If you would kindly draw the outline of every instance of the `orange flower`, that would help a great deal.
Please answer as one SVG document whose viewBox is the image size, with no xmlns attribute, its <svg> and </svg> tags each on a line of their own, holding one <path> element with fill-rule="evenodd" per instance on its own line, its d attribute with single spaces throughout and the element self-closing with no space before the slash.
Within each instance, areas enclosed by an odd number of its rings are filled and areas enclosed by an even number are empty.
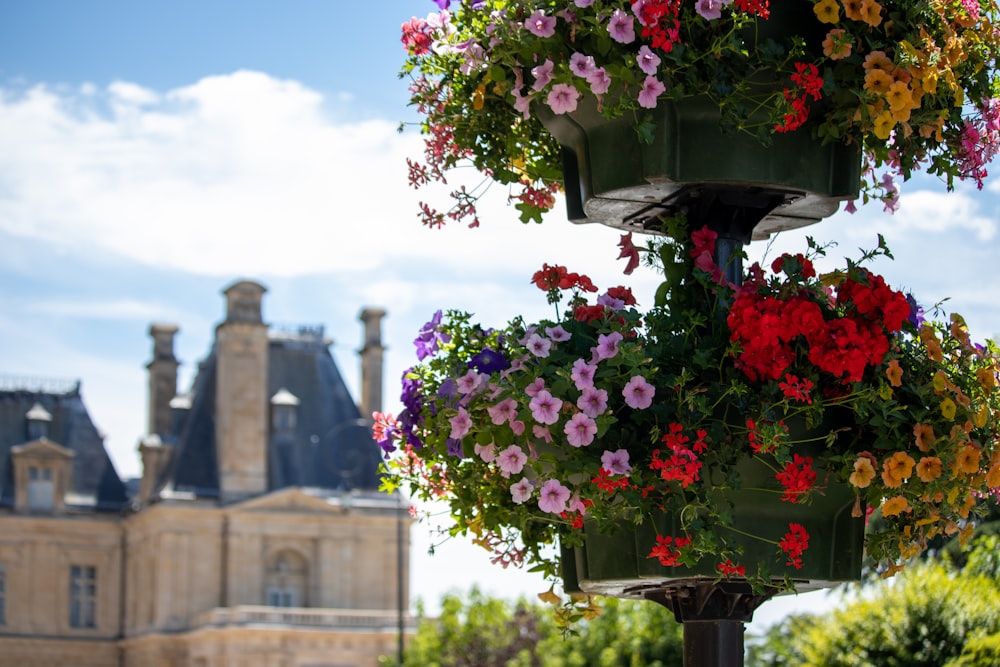
<svg viewBox="0 0 1000 667">
<path fill-rule="evenodd" d="M 988 368 L 980 368 L 976 370 L 976 377 L 983 389 L 987 392 L 992 391 L 996 384 L 996 369 L 992 367 Z"/>
<path fill-rule="evenodd" d="M 874 69 L 879 69 L 890 75 L 895 69 L 893 63 L 887 56 L 884 51 L 877 50 L 871 52 L 865 57 L 864 68 L 868 72 Z"/>
<path fill-rule="evenodd" d="M 911 476 L 916 462 L 906 452 L 896 452 L 890 457 L 883 462 L 882 480 L 888 488 L 899 488 L 905 480 Z"/>
<path fill-rule="evenodd" d="M 989 470 L 986 476 L 986 482 L 988 487 L 992 489 L 1000 489 L 1000 464 L 994 464 Z"/>
<path fill-rule="evenodd" d="M 861 20 L 861 0 L 842 0 L 842 4 L 844 8 L 846 17 L 852 20 L 859 21 Z"/>
<path fill-rule="evenodd" d="M 821 22 L 833 24 L 839 20 L 839 6 L 836 0 L 821 0 L 814 5 L 814 13 Z"/>
<path fill-rule="evenodd" d="M 864 88 L 870 92 L 881 95 L 887 95 L 894 82 L 890 74 L 881 69 L 871 69 L 866 74 Z"/>
<path fill-rule="evenodd" d="M 897 516 L 902 512 L 911 510 L 907 500 L 901 495 L 886 500 L 882 506 L 882 516 L 887 517 Z"/>
<path fill-rule="evenodd" d="M 918 477 L 925 483 L 929 483 L 938 478 L 942 473 L 942 461 L 937 457 L 924 457 L 917 463 L 916 470 Z"/>
<path fill-rule="evenodd" d="M 886 370 L 886 375 L 893 387 L 900 387 L 902 384 L 902 379 L 903 371 L 899 364 L 898 360 L 894 359 L 890 361 Z"/>
<path fill-rule="evenodd" d="M 973 474 L 978 472 L 982 453 L 978 447 L 972 444 L 968 444 L 961 449 L 956 457 L 954 467 L 954 473 L 957 477 L 958 473 Z"/>
<path fill-rule="evenodd" d="M 929 452 L 932 446 L 937 439 L 932 426 L 927 424 L 916 424 L 913 430 L 915 438 L 915 443 L 918 449 L 923 452 Z"/>
<path fill-rule="evenodd" d="M 851 39 L 844 29 L 836 28 L 830 30 L 823 42 L 823 54 L 833 60 L 837 60 L 844 59 L 852 53 L 853 44 Z"/>
<path fill-rule="evenodd" d="M 881 15 L 882 5 L 875 0 L 862 0 L 860 8 L 862 20 L 872 27 L 877 27 L 882 21 Z"/>
<path fill-rule="evenodd" d="M 875 470 L 872 461 L 872 456 L 863 454 L 858 457 L 854 463 L 854 470 L 849 477 L 849 482 L 858 488 L 867 488 L 875 476 Z"/>
<path fill-rule="evenodd" d="M 939 362 L 943 361 L 943 352 L 938 340 L 929 340 L 924 342 L 928 352 L 928 356 L 933 360 Z"/>
</svg>

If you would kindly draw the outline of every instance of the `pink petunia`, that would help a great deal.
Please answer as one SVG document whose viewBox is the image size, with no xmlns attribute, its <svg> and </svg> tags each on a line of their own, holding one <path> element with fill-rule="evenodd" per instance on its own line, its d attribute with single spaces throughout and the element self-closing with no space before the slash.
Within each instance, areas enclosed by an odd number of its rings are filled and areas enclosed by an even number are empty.
<svg viewBox="0 0 1000 667">
<path fill-rule="evenodd" d="M 555 479 L 548 479 L 542 486 L 539 495 L 539 507 L 542 511 L 557 514 L 564 512 L 567 508 L 567 502 L 570 498 L 571 494 L 570 490 Z"/>
<path fill-rule="evenodd" d="M 493 424 L 498 425 L 511 421 L 516 417 L 517 411 L 517 404 L 512 398 L 508 398 L 486 409 Z"/>
<path fill-rule="evenodd" d="M 648 383 L 644 377 L 638 375 L 631 378 L 623 389 L 622 393 L 625 399 L 626 404 L 635 409 L 645 409 L 650 407 L 655 393 L 655 387 Z"/>
<path fill-rule="evenodd" d="M 634 19 L 619 8 L 614 11 L 608 23 L 608 31 L 612 39 L 620 43 L 628 44 L 635 40 Z"/>
<path fill-rule="evenodd" d="M 554 397 L 546 390 L 541 390 L 532 397 L 529 405 L 533 418 L 541 424 L 551 425 L 557 422 L 559 417 L 559 411 L 562 406 L 562 401 Z"/>
<path fill-rule="evenodd" d="M 456 379 L 457 390 L 459 394 L 466 395 L 477 393 L 483 385 L 484 381 L 488 378 L 488 375 L 482 375 L 474 370 L 470 369 L 466 374 Z"/>
<path fill-rule="evenodd" d="M 539 377 L 533 380 L 530 384 L 525 387 L 525 392 L 529 397 L 533 397 L 540 391 L 545 390 L 545 383 L 543 378 Z"/>
<path fill-rule="evenodd" d="M 553 327 L 546 327 L 545 332 L 549 339 L 556 342 L 564 342 L 570 340 L 571 334 L 567 331 L 566 331 L 562 325 L 557 325 Z"/>
<path fill-rule="evenodd" d="M 602 67 L 594 70 L 586 79 L 591 88 L 591 92 L 595 95 L 601 95 L 605 93 L 609 90 L 611 83 L 611 79 L 604 68 Z"/>
<path fill-rule="evenodd" d="M 544 358 L 548 357 L 551 348 L 552 342 L 536 333 L 532 333 L 525 341 L 524 344 L 533 355 L 540 358 Z"/>
<path fill-rule="evenodd" d="M 623 338 L 622 334 L 618 332 L 613 332 L 609 334 L 600 334 L 598 337 L 598 345 L 592 349 L 595 361 L 613 358 L 618 354 L 618 344 Z"/>
<path fill-rule="evenodd" d="M 549 84 L 552 79 L 552 73 L 554 69 L 554 62 L 547 58 L 545 62 L 531 69 L 531 73 L 534 78 L 534 83 L 531 85 L 534 90 L 539 91 Z"/>
<path fill-rule="evenodd" d="M 532 430 L 534 437 L 547 443 L 552 444 L 552 437 L 548 427 L 540 425 L 534 425 Z"/>
<path fill-rule="evenodd" d="M 450 439 L 461 440 L 470 430 L 472 423 L 471 417 L 464 408 L 459 408 L 458 413 L 449 419 L 451 426 Z"/>
<path fill-rule="evenodd" d="M 587 79 L 597 68 L 593 56 L 589 56 L 582 53 L 576 52 L 570 58 L 569 66 L 572 73 L 582 78 Z"/>
<path fill-rule="evenodd" d="M 559 83 L 553 86 L 545 100 L 555 114 L 573 113 L 576 109 L 580 94 L 575 87 L 568 84 Z"/>
<path fill-rule="evenodd" d="M 639 50 L 636 59 L 639 67 L 646 75 L 654 75 L 657 73 L 661 60 L 647 45 L 643 45 Z"/>
<path fill-rule="evenodd" d="M 495 444 L 491 443 L 488 445 L 475 444 L 474 449 L 475 453 L 486 463 L 489 463 L 495 460 L 496 456 L 496 451 Z"/>
<path fill-rule="evenodd" d="M 631 472 L 632 468 L 629 461 L 629 452 L 624 449 L 619 449 L 614 452 L 607 450 L 601 455 L 602 469 L 613 475 L 625 475 Z"/>
<path fill-rule="evenodd" d="M 577 401 L 577 407 L 585 414 L 592 418 L 596 418 L 607 409 L 607 403 L 608 395 L 606 390 L 596 388 L 591 386 L 582 389 L 581 395 Z"/>
<path fill-rule="evenodd" d="M 519 474 L 523 469 L 524 465 L 527 461 L 527 456 L 519 446 L 515 445 L 511 445 L 496 455 L 496 463 L 500 467 L 502 476 L 508 479 L 511 474 Z"/>
<path fill-rule="evenodd" d="M 731 4 L 732 0 L 697 0 L 695 7 L 697 13 L 704 18 L 708 20 L 715 20 L 721 18 L 721 11 L 722 7 Z"/>
<path fill-rule="evenodd" d="M 638 102 L 641 107 L 651 109 L 656 107 L 658 98 L 666 89 L 663 83 L 652 76 L 647 76 L 644 81 L 643 87 L 638 96 Z"/>
<path fill-rule="evenodd" d="M 564 428 L 569 444 L 574 447 L 582 447 L 591 444 L 597 431 L 597 426 L 593 419 L 581 412 L 573 415 Z"/>
<path fill-rule="evenodd" d="M 589 363 L 583 359 L 577 359 L 573 365 L 570 377 L 574 382 L 577 389 L 582 391 L 588 387 L 592 387 L 597 368 L 595 364 Z"/>
<path fill-rule="evenodd" d="M 542 10 L 538 9 L 533 12 L 524 23 L 525 27 L 533 34 L 539 37 L 546 38 L 554 36 L 557 19 L 553 16 L 547 16 Z"/>
<path fill-rule="evenodd" d="M 510 487 L 512 499 L 515 504 L 522 504 L 530 499 L 534 487 L 530 480 L 524 477 Z"/>
</svg>

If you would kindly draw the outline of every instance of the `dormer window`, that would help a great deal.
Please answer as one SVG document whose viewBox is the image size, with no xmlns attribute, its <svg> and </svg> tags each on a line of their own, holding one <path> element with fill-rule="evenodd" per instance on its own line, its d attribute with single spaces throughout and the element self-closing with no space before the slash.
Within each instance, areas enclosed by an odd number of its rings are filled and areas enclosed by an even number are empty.
<svg viewBox="0 0 1000 667">
<path fill-rule="evenodd" d="M 19 511 L 42 512 L 62 512 L 65 508 L 65 495 L 71 488 L 71 478 L 73 454 L 71 450 L 45 439 L 41 439 L 12 448 L 14 473 L 15 509 Z"/>
<path fill-rule="evenodd" d="M 293 435 L 297 427 L 297 419 L 299 399 L 285 388 L 281 388 L 271 399 L 271 412 L 272 434 L 277 435 Z"/>
<path fill-rule="evenodd" d="M 28 466 L 28 509 L 32 511 L 51 511 L 54 507 L 54 496 L 53 473 L 52 467 Z"/>
<path fill-rule="evenodd" d="M 27 424 L 27 437 L 29 441 L 39 440 L 49 437 L 49 427 L 52 420 L 52 416 L 40 403 L 36 402 L 31 409 L 27 412 L 25 416 Z"/>
</svg>

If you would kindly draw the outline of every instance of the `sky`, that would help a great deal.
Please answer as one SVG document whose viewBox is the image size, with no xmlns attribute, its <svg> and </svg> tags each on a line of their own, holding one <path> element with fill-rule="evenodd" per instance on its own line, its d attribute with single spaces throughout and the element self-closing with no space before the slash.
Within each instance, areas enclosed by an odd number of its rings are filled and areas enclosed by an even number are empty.
<svg viewBox="0 0 1000 667">
<path fill-rule="evenodd" d="M 415 360 L 411 343 L 421 325 L 440 307 L 472 311 L 484 325 L 502 325 L 517 313 L 529 319 L 553 315 L 543 296 L 529 281 L 544 262 L 589 275 L 602 289 L 625 282 L 649 305 L 657 275 L 622 276 L 615 229 L 568 223 L 559 205 L 541 225 L 523 226 L 498 185 L 483 204 L 483 227 L 430 230 L 420 225 L 415 211 L 421 198 L 445 207 L 444 193 L 417 193 L 407 186 L 405 158 L 419 156 L 421 143 L 405 82 L 396 76 L 405 55 L 398 38 L 402 22 L 437 10 L 432 0 L 383 0 L 371 4 L 338 0 L 133 2 L 129 0 L 3 0 L 0 4 L 0 377 L 81 380 L 84 399 L 121 477 L 140 475 L 136 445 L 146 431 L 146 365 L 153 349 L 147 331 L 152 322 L 177 323 L 176 354 L 181 362 L 179 390 L 186 391 L 223 315 L 222 289 L 245 277 L 265 284 L 264 320 L 276 326 L 323 325 L 334 342 L 332 353 L 355 396 L 361 379 L 357 352 L 363 341 L 359 312 L 368 305 L 385 308 L 385 410 L 398 413 L 398 378 Z M 830 251 L 831 266 L 886 237 L 896 260 L 874 265 L 894 287 L 912 291 L 926 307 L 947 299 L 946 309 L 964 314 L 975 338 L 1000 336 L 997 271 L 1000 182 L 989 179 L 983 190 L 961 183 L 950 194 L 937 179 L 921 175 L 902 185 L 902 208 L 892 216 L 875 204 L 748 247 L 752 259 L 803 249 L 805 235 L 839 244 Z M 443 591 L 478 586 L 491 594 L 532 595 L 546 588 L 535 576 L 490 567 L 487 553 L 458 541 L 442 545 L 429 557 L 427 531 L 419 524 L 413 529 L 412 596 L 433 608 Z M 795 609 L 835 604 L 821 592 L 768 603 L 757 613 L 752 631 Z"/>
</svg>

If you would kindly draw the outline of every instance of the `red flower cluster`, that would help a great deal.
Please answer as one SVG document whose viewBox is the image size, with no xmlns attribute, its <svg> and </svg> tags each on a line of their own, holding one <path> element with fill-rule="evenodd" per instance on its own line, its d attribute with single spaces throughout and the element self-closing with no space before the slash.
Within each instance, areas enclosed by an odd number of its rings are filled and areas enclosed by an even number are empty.
<svg viewBox="0 0 1000 667">
<path fill-rule="evenodd" d="M 735 565 L 729 558 L 726 561 L 717 565 L 717 567 L 721 574 L 725 576 L 746 576 L 746 567 L 742 565 Z"/>
<path fill-rule="evenodd" d="M 797 375 L 785 374 L 785 381 L 779 383 L 779 387 L 787 398 L 812 405 L 812 397 L 810 393 L 814 386 L 813 382 L 806 378 L 800 379 Z"/>
<path fill-rule="evenodd" d="M 625 475 L 618 476 L 618 479 L 614 479 L 612 473 L 602 467 L 594 478 L 590 481 L 601 490 L 612 495 L 618 489 L 628 489 L 630 485 L 629 478 Z"/>
<path fill-rule="evenodd" d="M 639 16 L 642 27 L 641 36 L 651 41 L 652 47 L 669 53 L 679 40 L 680 21 L 679 16 L 682 0 L 647 0 L 640 8 Z"/>
<path fill-rule="evenodd" d="M 775 131 L 782 133 L 796 130 L 808 120 L 809 110 L 807 99 L 811 97 L 815 102 L 821 99 L 823 80 L 818 74 L 818 68 L 813 63 L 795 62 L 796 74 L 791 75 L 791 80 L 797 85 L 792 89 L 784 89 L 783 94 L 785 99 L 791 107 L 791 111 L 785 114 L 782 123 L 774 126 Z"/>
<path fill-rule="evenodd" d="M 789 523 L 789 531 L 779 543 L 779 547 L 787 554 L 789 559 L 786 564 L 793 566 L 797 569 L 801 569 L 803 565 L 802 560 L 802 554 L 808 547 L 809 534 L 801 524 L 793 523 Z"/>
<path fill-rule="evenodd" d="M 713 281 L 721 283 L 724 279 L 724 275 L 714 258 L 715 244 L 718 234 L 705 226 L 691 234 L 692 246 L 690 254 L 694 260 L 694 267 L 708 273 Z"/>
<path fill-rule="evenodd" d="M 731 332 L 730 339 L 742 347 L 736 363 L 751 380 L 778 380 L 796 360 L 796 349 L 805 343 L 810 364 L 845 383 L 860 381 L 866 369 L 881 362 L 889 347 L 888 334 L 897 332 L 909 315 L 910 307 L 904 295 L 888 287 L 882 278 L 860 268 L 858 275 L 844 279 L 838 287 L 835 302 L 806 288 L 801 279 L 815 276 L 811 263 L 800 256 L 785 255 L 772 265 L 772 270 L 786 272 L 789 282 L 776 290 L 766 283 L 758 266 L 751 270 L 750 277 L 737 294 L 727 320 Z M 801 396 L 799 389 L 792 389 L 796 397 Z"/>
<path fill-rule="evenodd" d="M 662 437 L 662 441 L 666 443 L 672 453 L 667 459 L 660 459 L 660 449 L 653 450 L 652 460 L 649 466 L 651 470 L 659 471 L 662 479 L 669 481 L 679 481 L 684 488 L 699 480 L 702 463 L 698 458 L 698 454 L 706 452 L 707 446 L 705 439 L 707 433 L 703 430 L 697 430 L 695 443 L 689 449 L 690 438 L 682 433 L 683 428 L 680 424 L 674 423 L 670 425 L 670 432 Z"/>
<path fill-rule="evenodd" d="M 657 558 L 661 565 L 668 567 L 675 567 L 683 564 L 680 562 L 681 550 L 690 545 L 692 539 L 686 538 L 657 535 L 657 545 L 653 547 L 648 556 L 650 558 Z M 672 541 L 675 548 L 669 547 Z"/>
<path fill-rule="evenodd" d="M 817 476 L 812 467 L 813 457 L 803 457 L 797 453 L 793 455 L 793 460 L 785 465 L 784 469 L 775 475 L 776 479 L 781 483 L 786 491 L 780 500 L 794 503 L 798 501 L 813 488 Z"/>
<path fill-rule="evenodd" d="M 734 4 L 737 8 L 746 13 L 751 13 L 765 19 L 769 19 L 769 0 L 735 0 Z"/>
<path fill-rule="evenodd" d="M 542 291 L 577 289 L 589 292 L 596 292 L 597 288 L 588 276 L 568 272 L 565 266 L 557 265 L 551 266 L 546 263 L 541 269 L 533 274 L 532 281 Z"/>
<path fill-rule="evenodd" d="M 786 437 L 788 433 L 788 429 L 783 421 L 773 422 L 767 421 L 758 425 L 754 420 L 749 419 L 745 422 L 748 429 L 748 438 L 751 449 L 756 453 L 770 453 L 776 448 L 780 439 Z"/>
<path fill-rule="evenodd" d="M 432 42 L 432 38 L 430 34 L 431 27 L 425 20 L 414 17 L 401 26 L 402 32 L 401 41 L 409 54 L 418 56 L 429 53 Z"/>
</svg>

